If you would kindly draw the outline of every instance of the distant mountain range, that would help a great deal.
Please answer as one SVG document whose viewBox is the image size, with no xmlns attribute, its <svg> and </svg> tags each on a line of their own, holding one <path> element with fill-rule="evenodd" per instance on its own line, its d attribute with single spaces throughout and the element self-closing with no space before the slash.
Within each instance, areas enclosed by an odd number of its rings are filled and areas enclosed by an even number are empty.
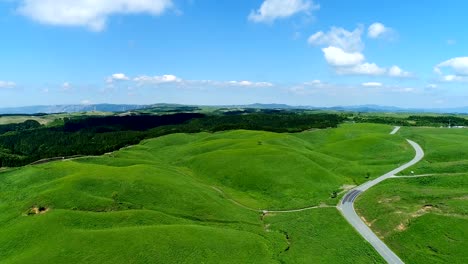
<svg viewBox="0 0 468 264">
<path fill-rule="evenodd" d="M 371 112 L 420 113 L 453 113 L 468 114 L 468 107 L 444 108 L 402 108 L 390 106 L 370 105 L 344 106 L 325 107 L 303 106 L 294 106 L 283 104 L 252 104 L 248 105 L 221 105 L 217 107 L 230 108 L 247 108 L 270 109 L 297 109 L 320 110 L 346 111 L 361 112 Z M 122 112 L 148 108 L 169 106 L 171 107 L 184 106 L 182 105 L 166 104 L 144 105 L 116 104 L 93 104 L 91 105 L 59 105 L 37 106 L 16 107 L 6 108 L 0 108 L 0 114 L 29 114 L 44 113 L 48 114 L 55 113 L 70 113 L 95 111 L 104 112 Z"/>
<path fill-rule="evenodd" d="M 137 105 L 115 104 L 93 104 L 91 105 L 58 105 L 36 106 L 15 107 L 7 108 L 0 108 L 0 114 L 30 114 L 43 113 L 47 114 L 58 113 L 65 113 L 88 112 L 92 111 L 107 112 L 121 112 L 140 109 L 149 107 L 144 105 Z"/>
<path fill-rule="evenodd" d="M 343 106 L 326 107 L 304 106 L 294 106 L 283 104 L 253 104 L 249 105 L 244 105 L 222 106 L 224 107 L 247 108 L 275 109 L 298 109 L 321 110 L 346 111 L 361 112 L 383 112 L 406 113 L 451 113 L 468 114 L 468 107 L 444 108 L 403 108 L 391 106 L 369 105 Z"/>
</svg>

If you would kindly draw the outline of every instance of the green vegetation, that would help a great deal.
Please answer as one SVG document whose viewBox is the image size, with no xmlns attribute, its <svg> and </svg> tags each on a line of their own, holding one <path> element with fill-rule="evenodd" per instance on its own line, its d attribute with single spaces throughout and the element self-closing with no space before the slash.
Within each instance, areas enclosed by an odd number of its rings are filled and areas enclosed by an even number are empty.
<svg viewBox="0 0 468 264">
<path fill-rule="evenodd" d="M 356 235 L 356 233 L 342 217 L 336 209 L 332 208 L 320 208 L 296 213 L 276 215 L 265 217 L 269 229 L 276 230 L 284 234 L 290 243 L 283 253 L 278 256 L 282 263 L 385 263 L 362 237 Z"/>
<path fill-rule="evenodd" d="M 411 170 L 418 174 L 430 174 L 422 177 L 391 179 L 383 182 L 362 195 L 358 200 L 356 206 L 360 215 L 365 218 L 373 230 L 379 234 L 390 247 L 407 263 L 465 263 L 468 256 L 466 249 L 468 245 L 467 234 L 468 226 L 468 175 L 466 171 L 468 160 L 467 143 L 468 135 L 464 129 L 404 128 L 401 133 L 421 144 L 426 153 L 425 159 L 401 174 L 410 175 Z"/>
<path fill-rule="evenodd" d="M 173 108 L 144 109 L 138 114 L 129 113 L 109 116 L 59 116 L 51 122 L 51 117 L 38 115 L 25 122 L 8 122 L 0 127 L 0 165 L 19 166 L 39 159 L 76 155 L 107 155 L 78 158 L 15 169 L 0 168 L 0 263 L 247 263 L 383 263 L 382 259 L 346 222 L 335 208 L 323 207 L 336 205 L 346 189 L 381 175 L 410 160 L 415 154 L 404 138 L 413 139 L 425 149 L 426 159 L 401 174 L 437 174 L 433 176 L 387 180 L 362 195 L 355 206 L 370 225 L 403 260 L 410 263 L 464 262 L 468 224 L 467 184 L 468 154 L 468 135 L 464 129 L 405 127 L 396 135 L 389 135 L 392 126 L 366 122 L 374 122 L 412 126 L 419 125 L 438 126 L 447 121 L 463 123 L 464 117 L 424 115 L 359 115 L 290 110 Z M 261 213 L 262 210 L 284 210 L 311 207 L 319 208 L 293 213 Z M 48 122 L 34 121 L 47 118 Z"/>
<path fill-rule="evenodd" d="M 416 174 L 437 173 L 466 173 L 468 170 L 468 129 L 429 128 L 404 128 L 401 132 L 404 137 L 411 138 L 418 142 L 425 151 L 426 156 L 423 161 L 422 161 L 412 168 L 402 173 L 408 175 L 412 169 Z"/>
<path fill-rule="evenodd" d="M 390 136 L 391 127 L 383 125 L 359 124 L 345 124 L 336 129 L 318 130 L 294 134 L 282 134 L 244 130 L 213 133 L 175 134 L 144 141 L 138 145 L 99 157 L 91 157 L 55 162 L 0 172 L 0 262 L 5 263 L 149 263 L 282 263 L 358 263 L 383 262 L 375 251 L 342 219 L 334 208 L 321 208 L 290 214 L 268 214 L 264 216 L 234 203 L 231 199 L 250 207 L 265 209 L 285 209 L 317 205 L 321 203 L 336 204 L 339 198 L 330 198 L 332 192 L 344 185 L 364 182 L 368 176 L 375 177 L 412 157 L 412 151 L 399 136 Z"/>
<path fill-rule="evenodd" d="M 356 122 L 365 123 L 375 123 L 396 125 L 400 126 L 427 127 L 438 127 L 461 126 L 468 126 L 468 118 L 464 115 L 457 115 L 453 114 L 449 115 L 431 114 L 419 115 L 401 114 L 385 114 L 379 113 L 363 114 L 359 114 L 349 117 Z"/>
<path fill-rule="evenodd" d="M 344 119 L 340 116 L 333 114 L 303 114 L 297 113 L 257 114 L 226 116 L 211 115 L 207 116 L 197 113 L 178 113 L 167 115 L 134 115 L 91 117 L 82 116 L 55 121 L 53 126 L 0 133 L 0 167 L 13 167 L 25 165 L 43 159 L 58 157 L 81 155 L 99 155 L 116 150 L 125 146 L 136 144 L 146 138 L 152 138 L 175 133 L 195 133 L 203 131 L 211 132 L 238 129 L 258 130 L 280 132 L 298 132 L 314 128 L 336 127 Z"/>
</svg>

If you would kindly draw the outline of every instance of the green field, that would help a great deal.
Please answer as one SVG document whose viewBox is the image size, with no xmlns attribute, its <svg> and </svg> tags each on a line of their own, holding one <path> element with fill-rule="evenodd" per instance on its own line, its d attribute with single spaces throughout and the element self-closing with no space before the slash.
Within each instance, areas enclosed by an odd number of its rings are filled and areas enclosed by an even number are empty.
<svg viewBox="0 0 468 264">
<path fill-rule="evenodd" d="M 468 132 L 463 129 L 405 128 L 400 133 L 415 139 L 424 148 L 426 155 L 423 161 L 401 174 L 409 175 L 411 170 L 416 174 L 430 174 L 422 177 L 391 179 L 383 182 L 362 195 L 357 202 L 356 207 L 360 215 L 364 217 L 374 231 L 407 263 L 466 263 L 468 259 L 466 251 L 468 247 L 468 176 L 465 169 L 468 162 Z"/>
<path fill-rule="evenodd" d="M 269 214 L 264 216 L 231 201 L 256 209 L 292 209 L 323 204 L 336 205 L 339 197 L 331 198 L 332 191 L 339 191 L 346 185 L 359 184 L 411 159 L 413 152 L 401 137 L 387 135 L 393 127 L 382 125 L 358 124 L 346 124 L 337 129 L 319 130 L 295 134 L 281 134 L 252 131 L 232 131 L 216 133 L 176 134 L 145 141 L 138 145 L 99 157 L 91 157 L 0 171 L 0 263 L 282 263 L 360 263 L 381 262 L 380 257 L 341 217 L 335 208 L 319 208 L 291 214 Z"/>
</svg>

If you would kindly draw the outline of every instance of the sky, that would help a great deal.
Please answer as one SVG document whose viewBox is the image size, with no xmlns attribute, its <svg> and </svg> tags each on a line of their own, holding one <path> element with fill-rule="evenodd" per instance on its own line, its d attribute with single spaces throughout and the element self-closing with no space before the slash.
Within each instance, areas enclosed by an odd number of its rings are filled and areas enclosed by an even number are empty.
<svg viewBox="0 0 468 264">
<path fill-rule="evenodd" d="M 0 0 L 0 107 L 36 105 L 114 103 L 142 104 L 171 103 L 206 105 L 223 105 L 261 103 L 280 103 L 294 105 L 327 106 L 340 106 L 373 104 L 415 108 L 439 108 L 468 106 L 468 29 L 466 25 L 466 13 L 468 2 L 455 0 L 438 1 L 310 0 L 69 0 Z"/>
</svg>

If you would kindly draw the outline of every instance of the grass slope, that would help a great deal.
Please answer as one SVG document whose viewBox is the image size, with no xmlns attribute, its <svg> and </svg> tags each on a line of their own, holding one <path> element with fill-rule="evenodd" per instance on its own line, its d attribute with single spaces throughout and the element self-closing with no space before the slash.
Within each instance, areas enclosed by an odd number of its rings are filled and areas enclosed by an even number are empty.
<svg viewBox="0 0 468 264">
<path fill-rule="evenodd" d="M 330 197 L 330 191 L 339 190 L 341 185 L 364 182 L 367 171 L 374 177 L 399 163 L 410 159 L 412 153 L 401 137 L 389 137 L 390 126 L 348 124 L 339 128 L 291 135 L 249 131 L 233 131 L 211 134 L 203 133 L 191 135 L 176 134 L 143 142 L 139 145 L 103 156 L 56 162 L 0 172 L 0 262 L 7 263 L 262 263 L 316 263 L 342 262 L 363 263 L 381 261 L 379 257 L 340 216 L 334 208 L 324 208 L 287 215 L 269 215 L 265 217 L 237 205 L 225 198 L 231 198 L 254 208 L 291 208 L 338 202 Z M 391 154 L 400 158 L 384 161 Z M 291 242 L 284 234 L 291 234 Z M 34 210 L 47 210 L 37 214 Z M 224 194 L 212 188 L 218 187 Z"/>
<path fill-rule="evenodd" d="M 412 170 L 417 174 L 435 174 L 432 176 L 424 177 L 392 179 L 383 182 L 362 195 L 357 202 L 356 207 L 360 215 L 364 217 L 371 226 L 396 252 L 406 263 L 466 263 L 468 259 L 466 251 L 468 247 L 467 233 L 468 227 L 468 175 L 464 169 L 468 161 L 468 153 L 466 149 L 468 135 L 466 130 L 439 129 L 425 128 L 405 128 L 401 133 L 415 138 L 416 141 L 422 145 L 427 155 L 421 163 L 407 170 L 404 174 L 408 174 Z"/>
</svg>

